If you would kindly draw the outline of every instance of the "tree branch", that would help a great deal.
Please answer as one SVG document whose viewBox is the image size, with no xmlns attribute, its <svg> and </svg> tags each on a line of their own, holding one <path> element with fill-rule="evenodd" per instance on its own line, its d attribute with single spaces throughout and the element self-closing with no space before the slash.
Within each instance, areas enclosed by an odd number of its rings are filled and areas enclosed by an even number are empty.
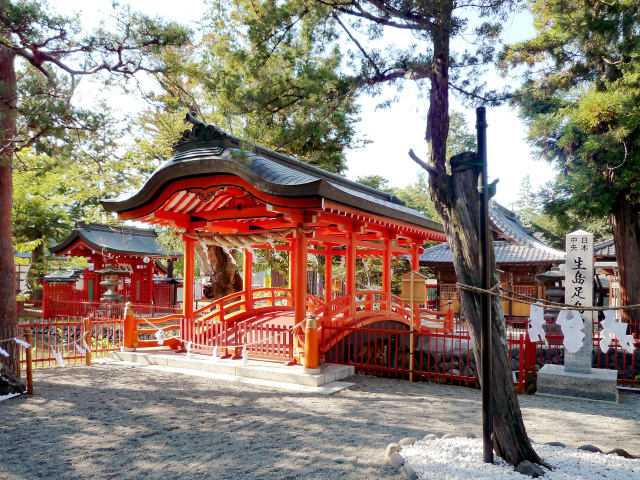
<svg viewBox="0 0 640 480">
<path fill-rule="evenodd" d="M 351 33 L 344 23 L 340 20 L 338 15 L 333 11 L 332 15 L 338 23 L 343 29 L 352 41 L 357 47 L 368 61 L 376 72 L 377 77 L 381 77 L 382 73 L 378 66 L 368 53 L 365 50 L 360 43 Z"/>
<path fill-rule="evenodd" d="M 433 175 L 435 177 L 439 176 L 439 172 L 424 161 L 418 157 L 412 149 L 410 149 L 408 153 L 411 159 L 415 161 L 419 166 L 426 170 L 429 174 L 429 175 Z"/>
</svg>

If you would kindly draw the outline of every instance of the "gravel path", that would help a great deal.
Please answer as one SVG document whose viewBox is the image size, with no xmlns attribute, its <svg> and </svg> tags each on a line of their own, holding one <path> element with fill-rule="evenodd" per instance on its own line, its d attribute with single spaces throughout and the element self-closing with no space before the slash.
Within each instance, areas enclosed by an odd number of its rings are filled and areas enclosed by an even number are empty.
<svg viewBox="0 0 640 480">
<path fill-rule="evenodd" d="M 35 372 L 36 395 L 31 398 L 23 396 L 0 403 L 0 478 L 10 480 L 37 479 L 311 479 L 399 479 L 384 457 L 384 446 L 405 436 L 422 437 L 426 432 L 445 433 L 470 431 L 480 436 L 480 391 L 466 388 L 356 376 L 350 379 L 356 386 L 333 395 L 299 394 L 124 366 L 98 365 L 87 367 L 40 369 Z M 529 435 L 538 442 L 556 440 L 575 447 L 589 442 L 606 451 L 618 446 L 640 456 L 640 394 L 622 394 L 620 404 L 522 396 L 520 400 Z"/>
</svg>

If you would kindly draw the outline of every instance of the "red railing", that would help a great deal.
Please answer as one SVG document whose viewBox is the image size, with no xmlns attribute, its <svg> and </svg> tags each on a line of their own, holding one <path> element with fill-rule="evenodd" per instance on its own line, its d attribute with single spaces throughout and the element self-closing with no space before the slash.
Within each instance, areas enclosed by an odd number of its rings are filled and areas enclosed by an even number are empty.
<svg viewBox="0 0 640 480">
<path fill-rule="evenodd" d="M 412 374 L 412 378 L 471 386 L 477 386 L 476 364 L 468 333 L 411 332 L 396 322 L 382 320 L 376 324 L 364 327 L 330 326 L 326 328 L 328 336 L 339 339 L 325 354 L 325 362 L 353 365 L 358 373 L 388 376 L 396 378 L 407 378 Z M 529 373 L 532 368 L 527 362 L 527 348 L 535 350 L 535 344 L 527 341 L 525 333 L 511 336 L 507 341 L 509 358 L 514 374 L 514 385 L 518 387 L 520 394 L 524 392 L 530 379 Z M 410 362 L 412 337 L 414 365 Z"/>
<path fill-rule="evenodd" d="M 18 326 L 20 338 L 24 338 L 25 329 L 31 329 L 32 335 L 32 361 L 37 366 L 49 366 L 57 364 L 52 349 L 60 352 L 65 362 L 76 363 L 83 362 L 86 356 L 80 352 L 84 345 L 85 323 L 88 319 L 91 334 L 90 345 L 92 356 L 100 356 L 119 349 L 122 343 L 123 333 L 123 318 L 86 318 L 75 316 L 47 320 L 37 319 L 22 319 Z M 21 347 L 21 362 L 24 366 L 26 361 L 24 351 Z"/>
<path fill-rule="evenodd" d="M 219 356 L 231 356 L 240 357 L 242 346 L 246 346 L 250 358 L 292 361 L 294 357 L 293 346 L 293 333 L 288 325 L 254 324 L 246 322 L 235 322 L 231 324 L 224 322 L 216 322 L 209 319 L 209 325 L 199 330 L 193 338 L 192 351 L 211 355 L 217 346 Z"/>
<path fill-rule="evenodd" d="M 43 318 L 55 318 L 73 316 L 83 316 L 90 315 L 102 317 L 114 318 L 121 317 L 124 313 L 125 303 L 119 303 L 97 302 L 81 301 L 51 301 L 47 308 L 47 312 L 43 312 Z M 129 304 L 135 311 L 137 316 L 155 316 L 173 314 L 182 312 L 182 306 L 138 304 Z"/>
</svg>

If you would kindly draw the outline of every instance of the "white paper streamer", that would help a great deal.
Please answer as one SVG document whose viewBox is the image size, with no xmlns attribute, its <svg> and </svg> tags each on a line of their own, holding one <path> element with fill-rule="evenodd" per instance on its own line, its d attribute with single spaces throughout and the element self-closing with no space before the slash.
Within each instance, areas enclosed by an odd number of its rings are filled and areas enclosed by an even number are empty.
<svg viewBox="0 0 640 480">
<path fill-rule="evenodd" d="M 86 354 L 86 350 L 81 346 L 78 344 L 75 345 L 77 350 L 80 354 L 80 355 L 84 355 Z"/>
<path fill-rule="evenodd" d="M 85 339 L 83 337 L 82 344 L 83 342 L 83 347 L 87 352 L 91 353 L 91 349 L 89 345 L 87 344 Z"/>
<path fill-rule="evenodd" d="M 187 356 L 191 356 L 191 351 L 190 353 L 192 342 L 193 341 L 188 341 L 186 345 L 186 352 Z"/>
<path fill-rule="evenodd" d="M 242 355 L 242 361 L 243 365 L 247 365 L 249 360 L 248 355 L 248 351 L 246 347 L 247 346 L 243 346 Z"/>
<path fill-rule="evenodd" d="M 585 335 L 583 331 L 584 323 L 581 315 L 576 311 L 563 309 L 559 312 L 556 323 L 561 326 L 564 337 L 563 343 L 568 352 L 575 353 L 583 346 L 583 342 Z"/>
<path fill-rule="evenodd" d="M 58 350 L 53 347 L 50 347 L 53 355 L 55 359 L 58 366 L 63 367 L 65 366 L 64 359 L 61 351 Z"/>
<path fill-rule="evenodd" d="M 156 331 L 154 335 L 156 337 L 158 344 L 159 345 L 163 345 L 164 341 L 164 333 L 162 329 L 160 329 Z"/>
<path fill-rule="evenodd" d="M 14 341 L 19 345 L 20 345 L 25 348 L 30 348 L 31 346 L 29 343 L 21 339 L 17 338 L 14 337 Z"/>
<path fill-rule="evenodd" d="M 7 351 L 0 347 L 0 355 L 2 355 L 6 357 L 10 357 L 9 353 Z"/>
<path fill-rule="evenodd" d="M 545 342 L 546 340 L 546 336 L 543 327 L 546 323 L 544 319 L 544 313 L 542 305 L 538 303 L 530 305 L 530 313 L 529 317 L 530 323 L 530 327 L 528 330 L 529 337 L 532 342 L 536 342 L 539 340 Z"/>
<path fill-rule="evenodd" d="M 629 353 L 633 353 L 635 349 L 635 342 L 633 336 L 626 334 L 627 328 L 627 323 L 615 321 L 615 312 L 611 310 L 604 311 L 605 319 L 600 322 L 603 328 L 601 334 L 602 338 L 600 342 L 601 352 L 606 353 L 612 340 L 616 338 L 622 347 Z"/>
<path fill-rule="evenodd" d="M 218 354 L 218 347 L 214 345 L 212 353 L 213 360 L 215 363 L 218 359 L 217 352 Z"/>
</svg>

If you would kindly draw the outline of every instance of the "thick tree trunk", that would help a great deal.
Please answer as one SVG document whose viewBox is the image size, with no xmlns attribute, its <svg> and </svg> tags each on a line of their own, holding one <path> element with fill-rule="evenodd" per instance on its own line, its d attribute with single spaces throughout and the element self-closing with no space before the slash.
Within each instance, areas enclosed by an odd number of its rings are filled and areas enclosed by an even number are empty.
<svg viewBox="0 0 640 480">
<path fill-rule="evenodd" d="M 0 340 L 18 336 L 16 302 L 16 281 L 11 229 L 12 190 L 12 165 L 16 124 L 16 106 L 17 102 L 16 81 L 13 52 L 0 46 Z M 0 356 L 1 360 L 10 372 L 19 375 L 19 347 L 13 342 L 5 342 L 1 346 L 9 353 L 10 357 Z M 0 2 L 0 8 L 4 8 L 4 2 Z"/>
<path fill-rule="evenodd" d="M 620 295 L 621 305 L 640 304 L 640 276 L 636 268 L 640 260 L 640 206 L 627 200 L 621 194 L 619 199 L 615 202 L 611 219 L 613 229 L 619 275 Z M 637 338 L 640 334 L 640 308 L 630 310 L 621 310 L 623 321 L 629 324 L 628 333 L 636 333 Z"/>
<path fill-rule="evenodd" d="M 431 79 L 430 105 L 427 120 L 426 139 L 429 149 L 429 181 L 431 197 L 444 224 L 458 281 L 468 285 L 480 287 L 482 275 L 477 260 L 480 256 L 479 225 L 480 202 L 477 186 L 479 170 L 463 164 L 476 161 L 476 155 L 472 153 L 463 154 L 451 159 L 451 176 L 446 171 L 446 144 L 448 135 L 449 119 L 448 114 L 449 48 L 452 2 L 449 2 L 448 15 L 444 6 L 438 27 L 432 30 L 433 50 L 433 65 Z M 528 439 L 512 380 L 511 366 L 509 362 L 501 301 L 496 297 L 492 297 L 492 339 L 494 350 L 492 359 L 493 381 L 493 413 L 494 447 L 497 454 L 511 464 L 516 465 L 525 459 L 542 465 L 542 461 L 533 449 Z M 480 348 L 481 324 L 481 296 L 462 289 L 460 293 L 462 312 L 469 323 L 470 333 L 478 367 L 478 371 L 482 371 Z M 499 283 L 491 244 L 492 257 L 490 261 L 492 284 Z"/>
<path fill-rule="evenodd" d="M 242 290 L 242 279 L 236 268 L 236 263 L 232 256 L 222 247 L 210 245 L 204 246 L 197 243 L 195 250 L 203 267 L 203 276 L 205 280 L 203 284 L 203 295 L 210 299 L 216 299 Z"/>
<path fill-rule="evenodd" d="M 475 161 L 476 157 L 474 153 L 465 153 L 451 159 L 452 175 L 442 174 L 432 179 L 432 194 L 438 211 L 444 223 L 453 259 L 458 282 L 477 287 L 481 286 L 481 272 L 478 267 L 477 260 L 480 256 L 479 224 L 480 200 L 476 187 L 479 170 L 464 164 Z M 511 464 L 516 465 L 525 459 L 535 463 L 543 463 L 532 447 L 528 439 L 513 384 L 511 366 L 509 359 L 501 300 L 494 296 L 491 303 L 493 355 L 492 360 L 493 382 L 493 411 L 494 447 L 497 454 Z M 479 294 L 462 289 L 460 293 L 462 313 L 468 322 L 473 346 L 478 367 L 478 371 L 482 371 L 480 348 L 481 324 L 481 298 Z M 499 280 L 493 255 L 493 245 L 490 246 L 491 285 L 498 284 Z"/>
</svg>

